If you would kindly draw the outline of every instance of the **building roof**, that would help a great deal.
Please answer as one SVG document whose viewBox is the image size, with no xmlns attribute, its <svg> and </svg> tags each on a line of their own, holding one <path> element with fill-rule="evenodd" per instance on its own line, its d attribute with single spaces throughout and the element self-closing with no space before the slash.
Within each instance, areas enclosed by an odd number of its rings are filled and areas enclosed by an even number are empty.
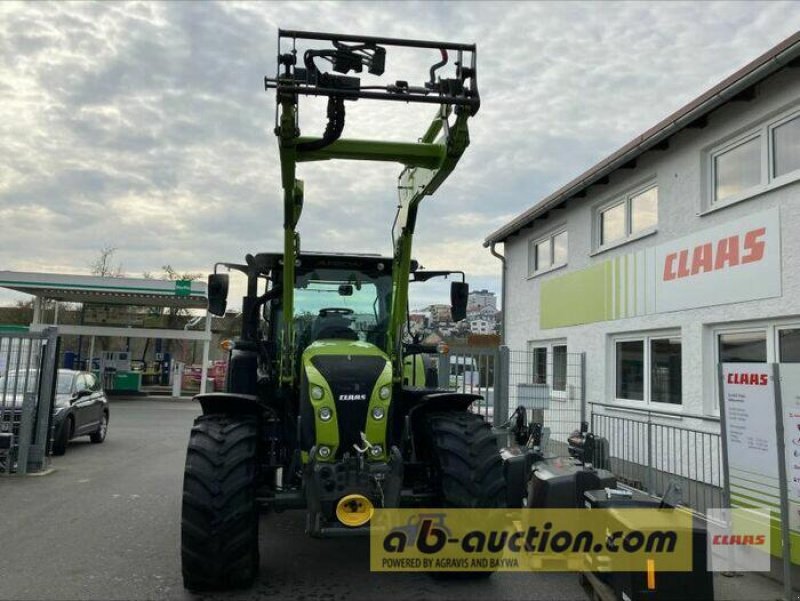
<svg viewBox="0 0 800 601">
<path fill-rule="evenodd" d="M 6 288 L 40 297 L 67 302 L 139 305 L 206 309 L 207 305 L 207 287 L 205 282 L 182 280 L 175 281 L 138 278 L 123 278 L 60 274 L 0 271 L 0 287 Z"/>
<path fill-rule="evenodd" d="M 635 160 L 645 152 L 665 143 L 672 135 L 693 124 L 700 125 L 711 111 L 736 98 L 745 96 L 753 86 L 799 58 L 800 54 L 800 32 L 797 32 L 740 69 L 707 91 L 632 140 L 616 151 L 488 236 L 484 242 L 484 246 L 503 241 L 531 223 L 538 217 L 559 206 L 571 198 L 585 196 L 585 191 L 592 185 L 603 181 L 613 172 L 624 166 L 633 165 Z"/>
</svg>

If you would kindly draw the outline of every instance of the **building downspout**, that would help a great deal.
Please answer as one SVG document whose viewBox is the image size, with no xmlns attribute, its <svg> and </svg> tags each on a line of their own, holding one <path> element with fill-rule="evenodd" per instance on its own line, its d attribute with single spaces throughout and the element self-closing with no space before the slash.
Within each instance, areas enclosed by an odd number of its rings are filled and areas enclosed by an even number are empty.
<svg viewBox="0 0 800 601">
<path fill-rule="evenodd" d="M 491 242 L 490 249 L 491 254 L 500 260 L 502 264 L 501 295 L 501 311 L 502 315 L 501 326 L 501 344 L 504 344 L 506 339 L 506 269 L 506 258 L 495 250 L 496 242 Z"/>
</svg>

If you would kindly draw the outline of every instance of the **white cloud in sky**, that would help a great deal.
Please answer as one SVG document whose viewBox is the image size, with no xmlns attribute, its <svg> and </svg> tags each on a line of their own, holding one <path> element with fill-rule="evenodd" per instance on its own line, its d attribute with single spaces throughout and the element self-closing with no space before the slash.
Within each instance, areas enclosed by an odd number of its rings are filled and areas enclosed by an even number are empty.
<svg viewBox="0 0 800 601">
<path fill-rule="evenodd" d="M 0 3 L 0 269 L 85 273 L 100 247 L 113 244 L 127 274 L 137 275 L 169 263 L 180 271 L 208 272 L 215 261 L 240 261 L 245 253 L 280 249 L 282 220 L 278 157 L 273 128 L 274 96 L 263 91 L 263 75 L 275 73 L 276 27 L 477 42 L 482 109 L 471 125 L 472 144 L 453 176 L 421 209 L 415 255 L 427 268 L 464 268 L 474 286 L 499 289 L 499 262 L 481 247 L 484 236 L 798 28 L 800 17 L 791 2 L 653 3 L 304 2 L 268 3 L 108 3 Z M 355 163 L 302 165 L 299 175 L 306 180 L 306 207 L 300 225 L 304 249 L 389 252 L 398 166 Z M 345 136 L 414 140 L 425 131 L 432 107 L 362 101 L 349 104 Z M 319 135 L 324 127 L 324 101 L 302 99 L 302 132 Z M 389 51 L 387 65 L 422 81 L 428 66 L 414 62 L 408 51 Z M 444 301 L 444 285 L 432 289 Z M 417 293 L 420 303 L 434 296 Z"/>
</svg>

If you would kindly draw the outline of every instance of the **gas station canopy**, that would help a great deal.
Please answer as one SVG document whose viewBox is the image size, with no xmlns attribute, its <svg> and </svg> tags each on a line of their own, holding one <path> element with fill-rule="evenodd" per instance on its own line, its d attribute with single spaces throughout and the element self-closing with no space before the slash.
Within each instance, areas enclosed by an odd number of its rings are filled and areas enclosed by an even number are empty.
<svg viewBox="0 0 800 601">
<path fill-rule="evenodd" d="M 125 278 L 5 271 L 0 271 L 0 286 L 9 289 L 43 298 L 66 302 L 172 307 L 205 309 L 207 305 L 206 283 L 201 281 L 179 280 L 163 280 L 139 278 Z"/>
<path fill-rule="evenodd" d="M 41 331 L 50 326 L 57 326 L 59 334 L 91 337 L 89 356 L 94 357 L 94 340 L 95 336 L 110 337 L 185 340 L 203 342 L 203 366 L 201 380 L 201 390 L 205 390 L 211 333 L 211 316 L 206 310 L 203 330 L 188 329 L 201 321 L 202 317 L 192 320 L 181 329 L 169 328 L 150 328 L 125 325 L 118 327 L 104 325 L 58 324 L 58 302 L 104 305 L 151 306 L 157 307 L 207 310 L 207 285 L 202 281 L 107 277 L 45 273 L 0 271 L 0 287 L 34 296 L 32 322 L 28 330 L 34 332 Z M 47 323 L 45 317 L 45 302 L 55 300 L 52 323 Z"/>
</svg>

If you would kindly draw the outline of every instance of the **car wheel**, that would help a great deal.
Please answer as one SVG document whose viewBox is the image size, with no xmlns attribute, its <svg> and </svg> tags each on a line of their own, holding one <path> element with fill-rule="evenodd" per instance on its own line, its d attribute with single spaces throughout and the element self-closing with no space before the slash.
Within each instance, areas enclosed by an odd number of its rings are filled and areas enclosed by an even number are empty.
<svg viewBox="0 0 800 601">
<path fill-rule="evenodd" d="M 89 435 L 92 443 L 101 443 L 105 440 L 107 432 L 109 420 L 109 415 L 107 411 L 104 411 L 102 415 L 101 421 L 97 431 Z"/>
<path fill-rule="evenodd" d="M 57 434 L 53 443 L 52 450 L 52 454 L 60 456 L 65 454 L 67 445 L 72 435 L 74 427 L 74 422 L 72 416 L 69 416 L 62 424 L 60 429 Z"/>
</svg>

